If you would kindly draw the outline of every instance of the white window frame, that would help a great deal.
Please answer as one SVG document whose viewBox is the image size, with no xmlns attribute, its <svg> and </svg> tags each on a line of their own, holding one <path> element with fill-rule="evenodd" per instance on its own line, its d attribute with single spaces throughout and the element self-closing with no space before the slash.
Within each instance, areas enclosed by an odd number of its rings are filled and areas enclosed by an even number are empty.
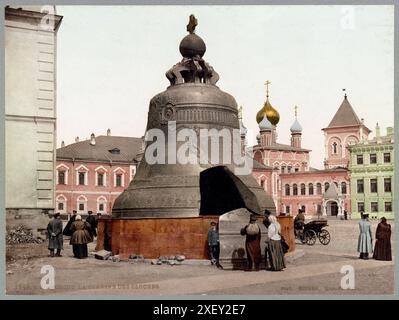
<svg viewBox="0 0 399 320">
<path fill-rule="evenodd" d="M 82 165 L 81 165 L 75 169 L 76 173 L 76 185 L 79 186 L 79 173 L 85 173 L 84 181 L 84 185 L 88 185 L 88 176 L 89 170 L 86 166 Z M 84 171 L 80 170 L 83 169 Z"/>
<path fill-rule="evenodd" d="M 97 212 L 104 214 L 106 214 L 107 208 L 107 200 L 105 196 L 101 196 L 97 198 L 96 203 Z M 102 204 L 104 205 L 104 209 L 102 210 L 100 210 L 100 204 Z"/>
<path fill-rule="evenodd" d="M 69 167 L 64 164 L 61 164 L 56 167 L 56 183 L 58 186 L 59 182 L 59 172 L 61 171 L 65 172 L 65 177 L 64 175 L 65 184 L 63 185 L 68 185 L 68 179 L 69 171 Z M 58 169 L 62 168 L 65 170 L 60 170 Z"/>
<path fill-rule="evenodd" d="M 114 182 L 114 187 L 117 187 L 116 182 L 116 176 L 119 174 L 121 174 L 122 178 L 121 176 L 121 186 L 119 187 L 124 187 L 125 185 L 125 175 L 126 171 L 119 167 L 113 170 L 114 180 L 113 178 Z"/>
<path fill-rule="evenodd" d="M 100 166 L 95 169 L 95 186 L 99 186 L 98 183 L 98 173 L 103 174 L 103 184 L 102 186 L 106 187 L 107 185 L 107 174 L 108 170 L 107 170 L 102 166 Z M 101 172 L 97 172 L 100 171 L 101 169 Z"/>
<path fill-rule="evenodd" d="M 61 194 L 56 197 L 56 212 L 65 213 L 67 212 L 67 198 L 62 194 Z M 63 203 L 64 209 L 62 210 L 58 210 L 58 205 L 59 203 Z"/>
<path fill-rule="evenodd" d="M 76 204 L 76 209 L 77 213 L 86 213 L 88 210 L 87 203 L 88 205 L 88 199 L 84 195 L 80 195 L 77 197 Z M 79 204 L 83 204 L 82 203 L 84 204 L 84 210 L 79 210 Z"/>
</svg>

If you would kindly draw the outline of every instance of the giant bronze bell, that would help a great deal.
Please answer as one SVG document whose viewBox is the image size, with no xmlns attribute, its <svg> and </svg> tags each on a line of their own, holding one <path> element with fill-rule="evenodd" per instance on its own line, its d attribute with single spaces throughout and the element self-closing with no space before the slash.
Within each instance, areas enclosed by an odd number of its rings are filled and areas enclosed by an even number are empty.
<svg viewBox="0 0 399 320">
<path fill-rule="evenodd" d="M 251 174 L 236 176 L 234 172 L 235 164 L 226 163 L 221 154 L 226 142 L 232 151 L 233 140 L 220 141 L 219 154 L 220 161 L 216 163 L 173 163 L 169 160 L 176 156 L 168 148 L 171 144 L 170 140 L 175 138 L 182 129 L 192 129 L 199 141 L 201 129 L 227 129 L 230 133 L 239 128 L 237 104 L 233 97 L 216 86 L 219 76 L 215 70 L 202 58 L 206 50 L 205 42 L 195 33 L 196 20 L 192 14 L 186 30 L 190 33 L 181 41 L 179 49 L 184 59 L 165 73 L 171 85 L 164 91 L 158 94 L 150 100 L 146 131 L 159 128 L 166 136 L 165 163 L 148 163 L 148 158 L 144 155 L 138 167 L 136 175 L 128 187 L 115 201 L 112 212 L 113 218 L 170 217 L 197 217 L 201 215 L 220 215 L 238 208 L 246 208 L 253 213 L 262 214 L 266 208 L 275 213 L 274 202 L 257 183 Z M 146 142 L 144 154 L 156 143 L 156 139 Z M 188 141 L 179 141 L 175 144 L 177 149 Z M 174 120 L 176 124 L 176 132 L 169 130 Z M 200 150 L 199 145 L 190 145 L 191 150 Z M 209 153 L 213 149 L 209 146 Z"/>
</svg>

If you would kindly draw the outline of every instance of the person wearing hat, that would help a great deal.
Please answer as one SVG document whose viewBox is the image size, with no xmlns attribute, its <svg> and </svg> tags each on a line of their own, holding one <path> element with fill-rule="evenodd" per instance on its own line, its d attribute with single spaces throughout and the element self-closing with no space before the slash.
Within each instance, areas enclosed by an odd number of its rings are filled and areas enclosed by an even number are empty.
<svg viewBox="0 0 399 320">
<path fill-rule="evenodd" d="M 77 215 L 75 221 L 72 223 L 71 228 L 72 235 L 69 243 L 73 246 L 73 251 L 74 257 L 80 259 L 88 257 L 88 249 L 87 244 L 93 241 L 90 235 L 90 225 L 87 221 L 82 221 L 81 215 Z"/>
<path fill-rule="evenodd" d="M 75 211 L 74 209 L 73 212 L 68 221 L 64 229 L 63 234 L 63 235 L 67 236 L 71 236 L 72 234 L 70 230 L 71 226 L 71 225 L 75 220 L 77 213 L 76 209 Z"/>
<path fill-rule="evenodd" d="M 255 214 L 251 214 L 249 223 L 240 231 L 241 235 L 246 236 L 246 240 L 245 244 L 247 257 L 248 265 L 247 271 L 252 271 L 254 265 L 256 271 L 259 271 L 261 259 L 261 249 L 260 245 L 261 235 L 261 231 L 260 227 L 256 224 L 257 218 Z"/>
<path fill-rule="evenodd" d="M 97 237 L 96 226 L 96 217 L 94 216 L 92 211 L 88 211 L 88 215 L 86 219 L 86 223 L 87 222 L 90 224 L 90 228 L 89 232 L 90 232 L 92 238 Z"/>
<path fill-rule="evenodd" d="M 364 213 L 365 212 L 361 212 L 361 219 L 359 223 L 359 228 L 360 232 L 358 240 L 358 250 L 357 250 L 360 254 L 359 258 L 367 260 L 369 257 L 369 253 L 373 253 L 372 242 L 372 237 L 371 224 L 368 220 L 369 215 Z"/>
<path fill-rule="evenodd" d="M 212 265 L 218 265 L 219 255 L 219 236 L 217 228 L 217 223 L 213 221 L 211 222 L 210 223 L 210 227 L 208 231 L 208 244 L 209 254 L 211 261 Z"/>
<path fill-rule="evenodd" d="M 56 213 L 55 213 L 52 220 L 48 223 L 47 230 L 49 238 L 49 241 L 48 248 L 50 252 L 50 257 L 61 257 L 61 251 L 63 248 L 63 236 L 62 229 L 63 227 L 59 212 L 58 212 Z M 56 254 L 54 256 L 54 250 L 56 250 Z"/>
<path fill-rule="evenodd" d="M 295 218 L 294 221 L 294 232 L 296 236 L 300 235 L 302 234 L 305 223 L 305 216 L 302 209 L 298 209 L 298 213 Z"/>
</svg>

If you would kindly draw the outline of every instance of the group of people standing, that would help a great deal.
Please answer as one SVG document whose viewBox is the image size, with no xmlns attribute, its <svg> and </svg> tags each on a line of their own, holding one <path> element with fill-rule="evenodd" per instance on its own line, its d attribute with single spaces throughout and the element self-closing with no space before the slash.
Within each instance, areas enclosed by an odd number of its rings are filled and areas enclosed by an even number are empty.
<svg viewBox="0 0 399 320">
<path fill-rule="evenodd" d="M 275 215 L 272 215 L 267 209 L 265 212 L 265 217 L 263 221 L 264 226 L 267 228 L 267 232 L 265 242 L 265 262 L 266 270 L 277 271 L 281 271 L 285 268 L 284 253 L 282 242 L 281 227 Z M 241 235 L 246 236 L 246 240 L 245 244 L 248 263 L 247 271 L 252 271 L 254 267 L 256 272 L 260 270 L 261 256 L 261 230 L 257 222 L 257 215 L 251 214 L 249 223 L 240 230 Z"/>
<path fill-rule="evenodd" d="M 97 229 L 99 213 L 97 218 L 94 216 L 92 211 L 88 211 L 88 216 L 84 222 L 81 216 L 74 210 L 64 229 L 60 215 L 60 213 L 55 213 L 53 219 L 48 223 L 47 230 L 49 238 L 49 243 L 48 248 L 50 252 L 50 257 L 61 257 L 61 250 L 63 250 L 63 236 L 70 236 L 70 245 L 72 245 L 74 257 L 80 259 L 88 257 L 88 249 L 87 244 L 93 241 L 93 240 L 97 235 Z"/>
<path fill-rule="evenodd" d="M 277 220 L 276 216 L 273 215 L 266 209 L 263 223 L 267 229 L 265 244 L 265 254 L 264 258 L 266 270 L 277 271 L 284 270 L 285 266 L 284 256 L 285 252 L 282 245 L 281 227 Z M 245 244 L 247 259 L 247 266 L 246 271 L 259 271 L 262 260 L 261 239 L 261 230 L 257 222 L 257 217 L 255 214 L 251 214 L 249 223 L 240 230 L 240 234 L 246 237 Z M 219 236 L 216 222 L 211 222 L 211 226 L 208 232 L 208 246 L 211 263 L 221 268 L 219 261 Z"/>
<path fill-rule="evenodd" d="M 368 219 L 369 215 L 362 212 L 361 215 L 361 221 L 359 222 L 359 226 L 360 234 L 358 240 L 358 251 L 360 254 L 359 258 L 365 260 L 369 259 L 369 254 L 373 252 L 373 259 L 387 261 L 392 261 L 391 244 L 391 225 L 387 223 L 386 217 L 382 217 L 377 227 L 376 232 L 376 239 L 374 249 L 372 244 L 373 240 L 373 236 L 371 228 L 371 224 Z"/>
</svg>

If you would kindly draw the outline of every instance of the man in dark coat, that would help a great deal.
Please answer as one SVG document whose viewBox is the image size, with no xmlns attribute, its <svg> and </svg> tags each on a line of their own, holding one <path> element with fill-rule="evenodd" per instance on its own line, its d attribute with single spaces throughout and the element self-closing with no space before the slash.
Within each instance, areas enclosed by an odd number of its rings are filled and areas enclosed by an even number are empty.
<svg viewBox="0 0 399 320">
<path fill-rule="evenodd" d="M 208 231 L 208 243 L 209 253 L 211 260 L 212 265 L 216 265 L 218 264 L 219 254 L 219 235 L 217 229 L 217 223 L 213 221 L 210 224 L 211 226 Z"/>
<path fill-rule="evenodd" d="M 54 258 L 54 250 L 56 250 L 56 252 L 55 256 L 60 257 L 61 257 L 61 251 L 63 248 L 63 241 L 62 226 L 63 228 L 62 222 L 60 218 L 60 213 L 55 213 L 53 219 L 48 223 L 47 230 L 49 238 L 49 243 L 48 248 L 50 252 L 50 256 Z"/>
<path fill-rule="evenodd" d="M 374 259 L 379 260 L 388 261 L 392 261 L 391 244 L 391 225 L 386 222 L 386 218 L 382 217 L 380 222 L 377 227 L 376 234 L 376 240 L 373 257 Z"/>
<path fill-rule="evenodd" d="M 241 229 L 241 235 L 246 235 L 246 251 L 248 263 L 248 271 L 252 271 L 253 266 L 255 266 L 255 271 L 259 271 L 261 259 L 261 249 L 260 245 L 261 235 L 261 231 L 260 227 L 256 223 L 257 219 L 255 214 L 251 214 L 250 221 L 248 225 Z"/>
<path fill-rule="evenodd" d="M 70 230 L 71 224 L 75 221 L 77 213 L 76 209 L 75 211 L 74 209 L 73 212 L 68 221 L 66 226 L 65 227 L 63 231 L 63 235 L 67 236 L 71 236 L 72 234 Z"/>
<path fill-rule="evenodd" d="M 97 236 L 96 227 L 96 217 L 94 216 L 92 211 L 88 211 L 88 217 L 86 219 L 86 223 L 87 221 L 90 225 L 90 229 L 89 231 L 92 238 L 93 238 Z"/>
<path fill-rule="evenodd" d="M 294 220 L 294 231 L 296 236 L 301 235 L 305 224 L 305 216 L 302 209 L 299 209 L 297 214 Z"/>
</svg>

